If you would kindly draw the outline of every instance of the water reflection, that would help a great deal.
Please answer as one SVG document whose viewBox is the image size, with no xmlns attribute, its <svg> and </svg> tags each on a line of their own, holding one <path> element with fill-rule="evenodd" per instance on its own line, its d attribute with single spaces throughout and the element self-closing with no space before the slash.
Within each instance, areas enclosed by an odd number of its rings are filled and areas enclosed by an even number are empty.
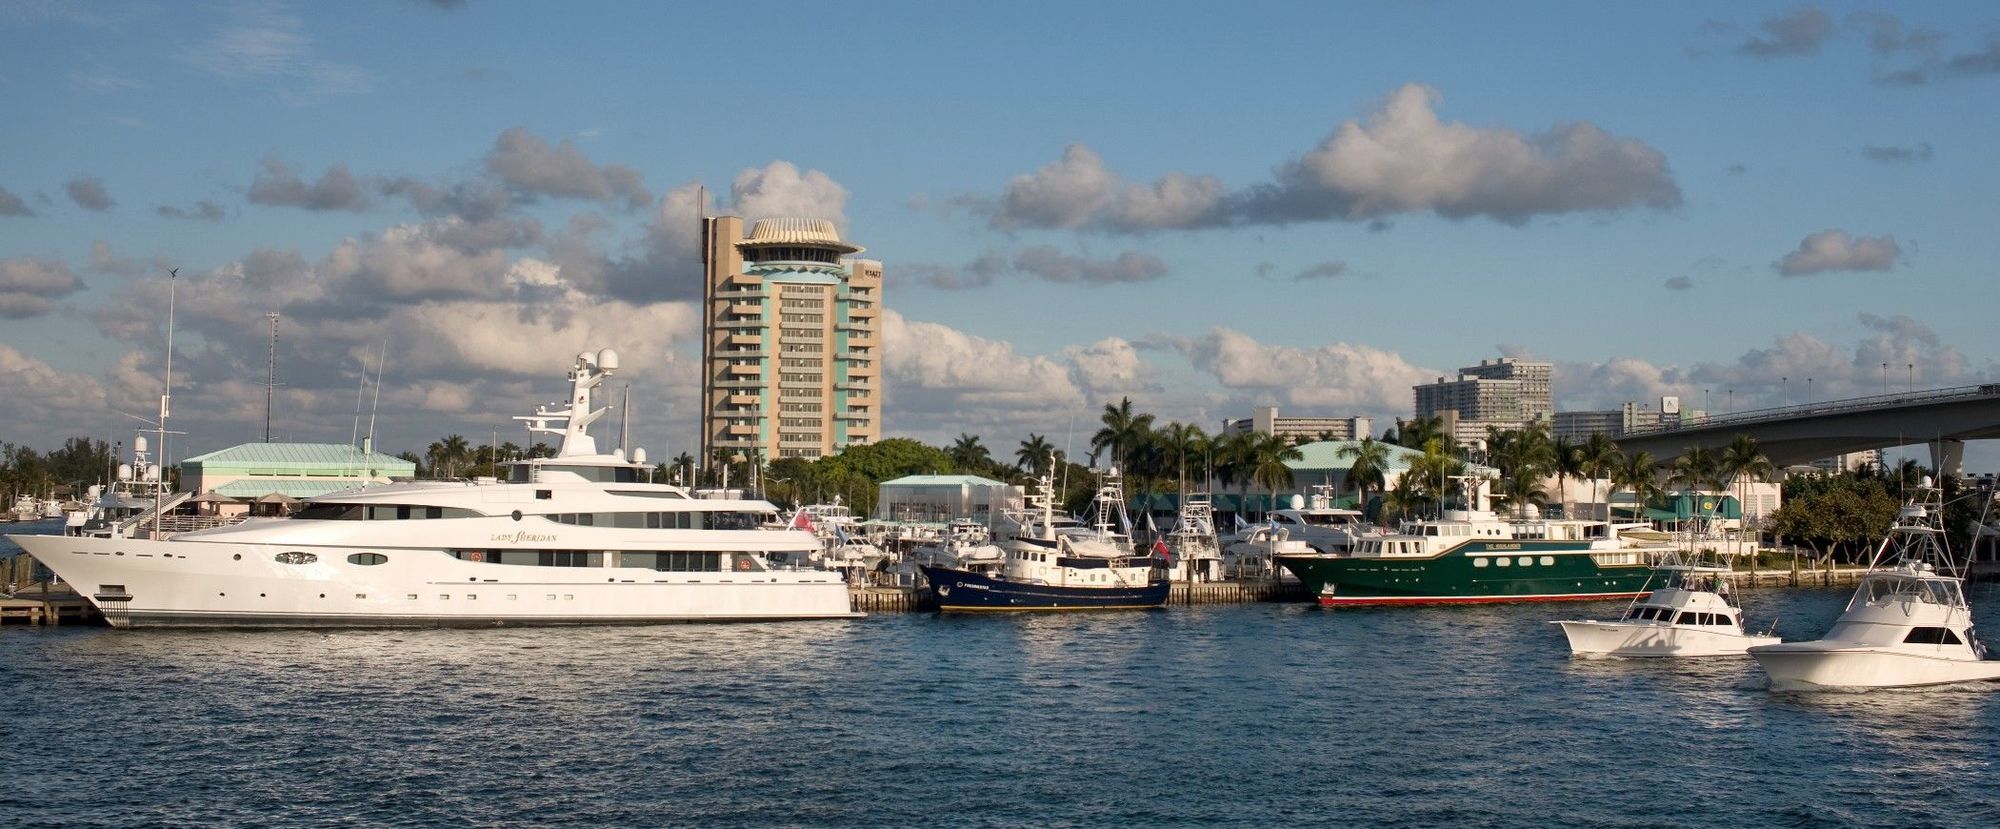
<svg viewBox="0 0 2000 829">
<path fill-rule="evenodd" d="M 318 632 L 11 630 L 0 633 L 0 722 L 21 733 L 61 733 L 70 755 L 98 760 L 27 769 L 0 797 L 10 819 L 33 825 L 114 812 L 146 824 L 342 822 L 408 826 L 489 823 L 560 825 L 868 826 L 925 824 L 1123 826 L 1323 824 L 1543 826 L 1552 820 L 1575 825 L 1995 825 L 2000 814 L 1983 780 L 2000 754 L 2000 695 L 1967 688 L 1857 695 L 1770 695 L 1750 659 L 1572 660 L 1551 618 L 1608 614 L 1595 605 L 1323 611 L 1307 604 L 1173 608 L 1159 612 L 984 616 L 885 614 L 861 620 L 764 625 Z M 1785 620 L 1787 636 L 1817 636 L 1838 612 L 1844 591 L 1765 591 L 1749 596 Z"/>
</svg>

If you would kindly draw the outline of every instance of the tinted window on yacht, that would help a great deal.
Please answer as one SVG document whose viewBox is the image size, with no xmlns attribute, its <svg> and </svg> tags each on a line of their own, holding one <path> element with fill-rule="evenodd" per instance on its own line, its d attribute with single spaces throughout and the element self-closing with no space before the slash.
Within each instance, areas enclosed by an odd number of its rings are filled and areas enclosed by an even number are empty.
<svg viewBox="0 0 2000 829">
<path fill-rule="evenodd" d="M 620 554 L 622 566 L 627 567 L 652 569 L 658 571 L 689 572 L 715 572 L 723 569 L 722 561 L 725 554 L 713 552 L 672 551 L 668 552 L 625 552 Z"/>
<path fill-rule="evenodd" d="M 539 551 L 539 566 L 572 567 L 601 567 L 603 563 L 603 553 L 596 551 Z"/>
<path fill-rule="evenodd" d="M 755 512 L 705 512 L 707 529 L 724 530 L 736 530 L 755 529 L 762 523 L 763 515 Z"/>
<path fill-rule="evenodd" d="M 370 566 L 384 564 L 387 560 L 387 556 L 376 553 L 357 553 L 348 555 L 346 559 L 348 563 L 363 566 Z"/>
<path fill-rule="evenodd" d="M 1950 629 L 1942 627 L 1914 627 L 1905 638 L 1905 643 L 1924 644 L 1961 644 L 1959 637 Z"/>
<path fill-rule="evenodd" d="M 293 520 L 363 520 L 364 506 L 356 504 L 324 503 L 310 503 L 292 516 Z"/>
</svg>

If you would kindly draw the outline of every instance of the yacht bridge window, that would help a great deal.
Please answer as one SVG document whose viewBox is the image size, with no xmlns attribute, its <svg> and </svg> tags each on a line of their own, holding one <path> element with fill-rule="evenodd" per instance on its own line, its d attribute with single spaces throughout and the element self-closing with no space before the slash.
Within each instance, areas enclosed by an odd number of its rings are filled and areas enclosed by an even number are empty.
<svg viewBox="0 0 2000 829">
<path fill-rule="evenodd" d="M 1904 643 L 1921 644 L 1946 644 L 1955 645 L 1962 644 L 1962 640 L 1950 628 L 1921 626 L 1912 628 L 1905 638 Z"/>
</svg>

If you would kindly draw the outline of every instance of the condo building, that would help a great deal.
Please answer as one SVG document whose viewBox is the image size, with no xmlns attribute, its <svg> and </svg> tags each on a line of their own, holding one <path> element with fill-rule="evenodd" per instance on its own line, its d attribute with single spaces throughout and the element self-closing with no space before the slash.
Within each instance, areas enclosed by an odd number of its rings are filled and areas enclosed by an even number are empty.
<svg viewBox="0 0 2000 829">
<path fill-rule="evenodd" d="M 881 436 L 881 296 L 883 269 L 880 262 L 852 257 L 864 249 L 843 241 L 831 221 L 801 218 L 759 219 L 744 236 L 742 217 L 703 217 L 701 255 L 705 270 L 701 456 L 709 461 L 735 459 L 819 458 L 849 446 L 876 442 Z"/>
<path fill-rule="evenodd" d="M 1455 379 L 1439 377 L 1435 383 L 1413 386 L 1414 414 L 1419 419 L 1444 417 L 1447 429 L 1461 444 L 1483 439 L 1487 428 L 1518 429 L 1530 423 L 1547 421 L 1553 413 L 1551 384 L 1552 364 L 1547 362 L 1525 361 L 1503 357 L 1460 369 Z"/>
</svg>

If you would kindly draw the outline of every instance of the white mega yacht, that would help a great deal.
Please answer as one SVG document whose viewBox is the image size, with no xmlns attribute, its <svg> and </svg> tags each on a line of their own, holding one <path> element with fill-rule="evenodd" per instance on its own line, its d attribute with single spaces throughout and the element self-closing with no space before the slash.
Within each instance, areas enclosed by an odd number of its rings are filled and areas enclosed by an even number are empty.
<svg viewBox="0 0 2000 829">
<path fill-rule="evenodd" d="M 1822 639 L 1755 647 L 1748 650 L 1768 675 L 1772 691 L 1804 691 L 1825 689 L 1902 687 L 2000 679 L 2000 660 L 1990 659 L 1973 629 L 1971 611 L 1962 589 L 1962 574 L 1944 541 L 1942 492 L 1927 477 L 1913 500 L 1903 508 L 1841 616 Z"/>
<path fill-rule="evenodd" d="M 820 548 L 809 532 L 775 528 L 777 509 L 762 500 L 696 498 L 680 487 L 647 482 L 643 451 L 599 453 L 587 428 L 609 409 L 591 410 L 592 391 L 619 366 L 616 352 L 606 349 L 579 355 L 568 375 L 572 390 L 566 407 L 519 418 L 534 432 L 563 435 L 556 457 L 511 462 L 504 478 L 377 484 L 313 498 L 295 515 L 182 534 L 163 540 L 27 535 L 10 537 L 96 605 L 113 626 L 401 626 L 781 620 L 853 617 L 846 588 L 836 572 L 772 569 L 769 557 Z"/>
</svg>

